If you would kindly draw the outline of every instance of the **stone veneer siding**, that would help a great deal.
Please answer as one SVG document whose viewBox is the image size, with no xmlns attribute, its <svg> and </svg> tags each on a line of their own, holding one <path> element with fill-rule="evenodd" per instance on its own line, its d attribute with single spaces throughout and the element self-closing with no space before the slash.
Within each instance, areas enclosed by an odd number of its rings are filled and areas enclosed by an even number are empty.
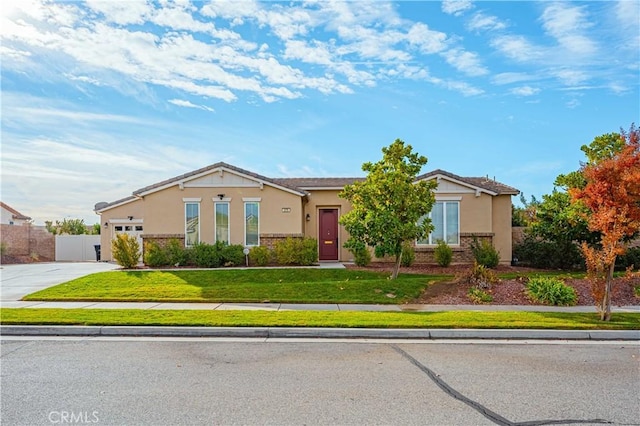
<svg viewBox="0 0 640 426">
<path fill-rule="evenodd" d="M 55 236 L 49 232 L 44 227 L 29 225 L 12 225 L 2 224 L 0 228 L 0 241 L 6 246 L 6 253 L 8 256 L 23 257 L 29 257 L 33 260 L 46 261 L 51 261 L 55 260 Z"/>
<path fill-rule="evenodd" d="M 469 264 L 473 263 L 475 259 L 471 250 L 471 245 L 475 237 L 480 242 L 484 240 L 488 241 L 492 244 L 494 233 L 460 233 L 460 245 L 456 246 L 450 246 L 453 252 L 452 263 L 463 264 Z M 437 264 L 434 254 L 435 246 L 414 246 L 415 256 L 414 264 Z M 373 261 L 393 262 L 392 257 L 378 258 L 374 257 Z"/>
</svg>

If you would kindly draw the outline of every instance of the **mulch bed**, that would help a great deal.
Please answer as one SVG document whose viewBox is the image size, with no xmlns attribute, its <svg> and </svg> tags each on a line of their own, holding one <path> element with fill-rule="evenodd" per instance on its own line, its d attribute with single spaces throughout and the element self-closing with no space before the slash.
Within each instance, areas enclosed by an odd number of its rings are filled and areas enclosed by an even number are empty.
<svg viewBox="0 0 640 426">
<path fill-rule="evenodd" d="M 472 284 L 460 283 L 454 279 L 450 282 L 443 282 L 432 285 L 424 291 L 422 295 L 410 303 L 433 304 L 474 304 L 466 295 Z M 493 297 L 492 305 L 536 305 L 537 303 L 530 300 L 526 293 L 526 279 L 521 278 L 517 279 L 501 280 L 488 291 Z M 619 306 L 640 305 L 640 298 L 634 295 L 634 287 L 640 286 L 640 275 L 633 278 L 616 278 L 613 285 L 612 306 Z M 453 265 L 445 268 L 435 265 L 416 265 L 408 268 L 401 268 L 401 273 L 440 274 L 459 276 L 470 269 L 470 265 Z M 595 303 L 592 295 L 590 282 L 585 279 L 566 278 L 565 283 L 575 289 L 577 294 L 577 305 L 588 306 L 593 306 Z M 387 263 L 373 263 L 368 267 L 362 268 L 347 264 L 347 268 L 377 271 L 392 271 L 392 265 Z M 512 272 L 519 273 L 541 270 L 529 268 L 500 265 L 494 271 L 498 273 Z"/>
</svg>

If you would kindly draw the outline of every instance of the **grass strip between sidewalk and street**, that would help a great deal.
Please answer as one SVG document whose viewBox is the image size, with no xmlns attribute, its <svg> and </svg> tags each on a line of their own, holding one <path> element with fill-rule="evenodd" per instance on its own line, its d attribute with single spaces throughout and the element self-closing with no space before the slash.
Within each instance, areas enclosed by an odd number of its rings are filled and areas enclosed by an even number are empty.
<svg viewBox="0 0 640 426">
<path fill-rule="evenodd" d="M 86 325 L 109 326 L 196 326 L 223 327 L 329 327 L 352 328 L 444 328 L 509 329 L 612 330 L 640 330 L 640 313 L 614 313 L 610 322 L 599 321 L 597 313 L 519 312 L 450 311 L 442 312 L 360 312 L 312 311 L 241 311 L 165 310 L 111 309 L 3 308 L 0 312 L 0 323 L 4 325 Z"/>
</svg>

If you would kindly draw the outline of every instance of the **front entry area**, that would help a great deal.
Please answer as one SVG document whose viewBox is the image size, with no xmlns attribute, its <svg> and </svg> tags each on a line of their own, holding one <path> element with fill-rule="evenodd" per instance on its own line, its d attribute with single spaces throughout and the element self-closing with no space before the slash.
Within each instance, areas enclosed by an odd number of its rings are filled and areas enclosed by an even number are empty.
<svg viewBox="0 0 640 426">
<path fill-rule="evenodd" d="M 338 209 L 319 209 L 319 261 L 335 261 L 339 260 L 338 223 Z"/>
</svg>

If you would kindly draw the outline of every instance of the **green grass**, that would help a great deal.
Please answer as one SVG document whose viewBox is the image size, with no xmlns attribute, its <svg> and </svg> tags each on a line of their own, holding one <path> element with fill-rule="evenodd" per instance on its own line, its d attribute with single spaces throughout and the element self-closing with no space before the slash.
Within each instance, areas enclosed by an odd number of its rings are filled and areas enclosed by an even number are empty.
<svg viewBox="0 0 640 426">
<path fill-rule="evenodd" d="M 403 274 L 396 280 L 389 280 L 387 273 L 347 270 L 296 268 L 298 269 L 202 270 L 156 271 L 113 271 L 94 274 L 67 282 L 26 296 L 22 300 L 67 301 L 207 302 L 342 303 L 386 304 L 401 304 L 415 299 L 430 282 L 448 278 L 447 276 L 438 276 Z"/>
<path fill-rule="evenodd" d="M 640 329 L 640 314 L 632 313 L 613 313 L 611 322 L 601 322 L 596 313 L 513 312 L 484 312 L 462 311 L 434 312 L 368 312 L 304 311 L 212 311 L 190 310 L 80 309 L 63 309 L 5 308 L 0 310 L 0 322 L 5 325 L 13 324 L 80 325 L 94 325 L 113 326 L 117 325 L 160 326 L 290 327 L 388 328 L 427 328 L 524 329 L 584 329 L 635 330 Z"/>
</svg>

